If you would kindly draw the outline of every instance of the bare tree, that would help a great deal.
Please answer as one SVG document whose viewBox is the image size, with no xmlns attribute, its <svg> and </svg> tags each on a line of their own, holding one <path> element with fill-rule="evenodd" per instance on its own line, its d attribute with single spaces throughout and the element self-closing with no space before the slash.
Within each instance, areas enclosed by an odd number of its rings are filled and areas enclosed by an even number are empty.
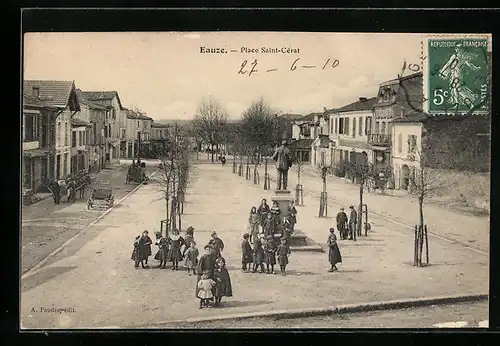
<svg viewBox="0 0 500 346">
<path fill-rule="evenodd" d="M 318 168 L 319 174 L 323 184 L 322 191 L 320 196 L 320 200 L 319 217 L 327 217 L 328 215 L 327 210 L 328 206 L 327 187 L 327 179 L 329 167 L 324 165 L 323 165 Z"/>
<path fill-rule="evenodd" d="M 204 142 L 209 144 L 211 151 L 211 161 L 214 162 L 214 153 L 223 140 L 224 133 L 227 127 L 227 112 L 219 102 L 211 97 L 202 101 L 199 106 L 196 114 L 192 122 L 193 130 L 197 137 L 202 139 Z"/>
</svg>

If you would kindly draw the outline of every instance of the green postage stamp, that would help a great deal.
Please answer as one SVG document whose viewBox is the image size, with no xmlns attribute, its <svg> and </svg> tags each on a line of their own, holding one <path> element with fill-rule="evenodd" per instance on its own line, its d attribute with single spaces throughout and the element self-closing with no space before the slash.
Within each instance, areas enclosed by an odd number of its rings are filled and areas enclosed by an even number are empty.
<svg viewBox="0 0 500 346">
<path fill-rule="evenodd" d="M 427 89 L 428 111 L 432 114 L 452 113 L 456 114 L 479 113 L 488 113 L 490 105 L 490 80 L 491 70 L 490 57 L 487 38 L 428 38 L 427 43 L 427 65 L 428 69 L 427 78 L 428 85 Z"/>
</svg>

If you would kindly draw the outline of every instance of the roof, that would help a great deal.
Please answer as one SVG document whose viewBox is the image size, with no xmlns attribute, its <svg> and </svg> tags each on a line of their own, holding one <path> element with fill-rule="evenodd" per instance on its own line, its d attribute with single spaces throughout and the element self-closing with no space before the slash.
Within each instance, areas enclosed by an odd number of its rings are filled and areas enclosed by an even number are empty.
<svg viewBox="0 0 500 346">
<path fill-rule="evenodd" d="M 79 96 L 80 96 L 85 99 L 96 102 L 103 101 L 109 101 L 115 98 L 116 97 L 118 101 L 120 109 L 123 109 L 119 96 L 117 91 L 82 91 L 79 89 L 76 90 L 79 92 Z"/>
<path fill-rule="evenodd" d="M 375 97 L 371 97 L 373 98 L 361 98 L 357 101 L 342 107 L 336 110 L 337 113 L 356 111 L 363 111 L 372 110 L 373 107 L 376 102 L 377 98 Z"/>
<path fill-rule="evenodd" d="M 402 118 L 397 118 L 392 120 L 393 123 L 402 123 L 421 122 L 427 120 L 430 116 L 426 114 L 421 112 L 414 111 L 414 112 L 409 113 L 405 116 Z"/>
<path fill-rule="evenodd" d="M 150 120 L 153 121 L 153 118 L 149 117 L 137 112 L 129 110 L 127 116 L 128 119 L 146 120 Z"/>
<path fill-rule="evenodd" d="M 164 124 L 153 122 L 151 126 L 154 128 L 169 128 L 170 126 L 166 124 Z"/>
<path fill-rule="evenodd" d="M 299 119 L 296 120 L 300 121 L 313 121 L 316 116 L 322 116 L 323 114 L 323 112 L 313 112 L 315 113 L 311 113 L 307 115 L 306 115 Z"/>
<path fill-rule="evenodd" d="M 81 97 L 79 92 L 77 92 L 77 94 L 79 98 L 79 103 L 87 106 L 92 109 L 108 110 L 109 107 L 96 103 Z"/>
<path fill-rule="evenodd" d="M 90 126 L 90 123 L 87 121 L 75 115 L 71 119 L 71 123 L 72 127 L 83 127 Z"/>
<path fill-rule="evenodd" d="M 290 148 L 299 149 L 310 149 L 314 139 L 306 138 L 302 138 L 304 139 L 300 139 L 293 142 L 289 145 Z"/>
<path fill-rule="evenodd" d="M 64 109 L 69 105 L 71 106 L 70 102 L 72 94 L 76 96 L 74 81 L 64 81 L 42 80 L 24 80 L 23 85 L 23 103 L 28 105 L 55 107 L 55 108 Z M 72 110 L 79 111 L 79 105 L 77 97 L 74 107 Z M 34 88 L 38 88 L 38 99 L 34 94 Z"/>
</svg>

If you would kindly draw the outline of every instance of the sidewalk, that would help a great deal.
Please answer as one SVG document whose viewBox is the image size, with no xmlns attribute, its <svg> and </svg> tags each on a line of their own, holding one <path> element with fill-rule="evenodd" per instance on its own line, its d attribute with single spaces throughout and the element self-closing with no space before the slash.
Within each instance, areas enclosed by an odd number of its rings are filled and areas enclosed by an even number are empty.
<svg viewBox="0 0 500 346">
<path fill-rule="evenodd" d="M 158 200 L 160 187 L 153 183 L 147 184 L 91 228 L 99 229 L 99 236 L 78 249 L 74 255 L 64 257 L 22 280 L 21 319 L 23 327 L 48 328 L 90 328 L 112 326 L 125 326 L 129 327 L 190 318 L 289 309 L 316 308 L 363 302 L 415 298 L 430 296 L 482 293 L 488 291 L 488 258 L 453 244 L 434 239 L 430 245 L 431 267 L 418 268 L 411 266 L 413 243 L 411 233 L 375 217 L 371 220 L 374 230 L 367 238 L 362 237 L 356 242 L 340 241 L 343 262 L 336 273 L 328 273 L 327 254 L 292 252 L 287 276 L 242 273 L 240 269 L 241 257 L 240 249 L 241 235 L 245 232 L 250 206 L 258 204 L 261 198 L 270 197 L 272 191 L 264 191 L 262 187 L 231 173 L 231 167 L 215 165 L 198 165 L 191 174 L 183 220 L 183 230 L 191 224 L 195 229 L 195 238 L 200 249 L 209 241 L 211 231 L 216 230 L 225 244 L 224 255 L 230 272 L 234 297 L 225 299 L 221 308 L 198 310 L 198 300 L 193 296 L 196 278 L 183 271 L 134 269 L 130 257 L 134 237 L 144 229 L 155 231 L 165 213 L 164 200 Z M 306 206 L 299 208 L 298 227 L 321 245 L 326 242 L 331 219 L 318 219 L 315 198 L 305 196 Z M 72 313 L 52 314 L 33 312 L 32 307 L 71 307 L 76 310 Z M 331 203 L 330 210 L 337 210 L 339 206 Z"/>
<path fill-rule="evenodd" d="M 479 217 L 457 212 L 429 203 L 424 205 L 424 217 L 429 231 L 439 236 L 462 243 L 489 253 L 489 233 L 490 229 L 489 217 Z M 368 210 L 412 228 L 418 223 L 418 204 L 416 199 L 411 197 L 406 194 L 382 195 L 378 192 L 370 194 L 365 190 L 363 197 L 364 201 L 368 206 Z M 346 209 L 350 205 L 358 206 L 359 202 L 359 185 L 348 182 L 341 178 L 328 176 L 327 181 L 327 187 L 328 197 L 343 204 Z M 318 173 L 307 166 L 301 173 L 301 181 L 305 195 L 311 193 L 318 196 L 315 205 L 319 206 L 319 195 L 322 190 L 322 181 Z M 292 168 L 289 173 L 289 185 L 292 190 L 297 184 L 297 175 L 296 168 Z M 329 211 L 329 216 L 334 217 L 338 211 L 338 208 Z"/>
<path fill-rule="evenodd" d="M 54 205 L 53 199 L 49 198 L 29 206 L 22 206 L 22 228 L 21 232 L 22 238 L 22 257 L 21 264 L 23 273 L 30 269 L 67 240 L 87 227 L 87 225 L 100 215 L 103 211 L 95 210 L 88 210 L 86 204 L 91 188 L 86 188 L 86 199 L 79 199 L 73 203 Z M 138 185 L 131 184 L 125 184 L 125 178 L 127 171 L 124 165 L 111 169 L 102 170 L 98 175 L 101 182 L 108 183 L 113 189 L 115 196 L 115 200 L 118 201 Z"/>
</svg>

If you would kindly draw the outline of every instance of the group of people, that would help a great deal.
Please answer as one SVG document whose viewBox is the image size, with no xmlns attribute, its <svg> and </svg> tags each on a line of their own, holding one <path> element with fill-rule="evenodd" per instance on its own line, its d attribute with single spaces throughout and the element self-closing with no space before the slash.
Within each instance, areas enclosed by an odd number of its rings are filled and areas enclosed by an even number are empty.
<svg viewBox="0 0 500 346">
<path fill-rule="evenodd" d="M 54 180 L 50 182 L 49 187 L 52 194 L 53 200 L 55 205 L 61 204 L 61 197 L 66 196 L 66 202 L 71 203 L 75 202 L 77 199 L 77 191 L 79 191 L 79 198 L 84 200 L 85 196 L 85 189 L 91 182 L 90 175 L 86 171 L 82 171 L 77 174 L 73 175 L 68 175 L 66 179 Z"/>
<path fill-rule="evenodd" d="M 226 267 L 226 262 L 221 253 L 224 248 L 224 242 L 218 237 L 216 232 L 212 232 L 210 241 L 204 248 L 207 252 L 199 258 L 199 252 L 194 237 L 194 228 L 189 226 L 184 237 L 182 237 L 177 229 L 172 230 L 171 234 L 165 237 L 159 232 L 155 233 L 156 240 L 154 245 L 158 246 L 158 250 L 154 257 L 159 263 L 158 268 L 165 269 L 168 261 L 172 264 L 172 270 L 176 271 L 179 270 L 179 262 L 184 260 L 184 266 L 187 270 L 189 276 L 197 274 L 196 292 L 196 296 L 200 301 L 200 308 L 218 306 L 224 296 L 228 297 L 232 297 L 232 287 L 229 273 Z M 137 236 L 134 241 L 134 248 L 131 258 L 134 262 L 134 267 L 138 269 L 140 264 L 143 269 L 149 268 L 148 259 L 152 254 L 151 247 L 154 241 L 149 237 L 149 233 L 146 229 L 142 234 Z M 214 302 L 213 306 L 210 302 Z"/>
<path fill-rule="evenodd" d="M 286 275 L 286 267 L 289 262 L 289 257 L 291 253 L 290 248 L 285 237 L 280 238 L 280 244 L 276 245 L 275 239 L 271 234 L 266 237 L 255 237 L 253 243 L 251 244 L 249 239 L 251 235 L 244 233 L 241 247 L 242 251 L 242 271 L 247 273 L 251 272 L 256 274 L 260 268 L 260 273 L 275 274 L 274 267 L 277 263 L 280 267 L 281 275 Z"/>
<path fill-rule="evenodd" d="M 350 211 L 349 218 L 342 207 L 336 217 L 337 228 L 340 234 L 340 239 L 343 240 L 347 239 L 351 240 L 356 241 L 356 235 L 358 220 L 358 215 L 353 205 L 349 207 Z"/>
<path fill-rule="evenodd" d="M 274 237 L 279 235 L 287 239 L 294 232 L 294 228 L 297 221 L 297 210 L 292 201 L 281 219 L 281 211 L 278 202 L 274 200 L 272 207 L 269 206 L 266 199 L 262 199 L 261 203 L 258 208 L 254 206 L 251 209 L 248 221 L 248 227 L 251 244 L 256 238 L 266 239 L 270 236 Z"/>
</svg>

